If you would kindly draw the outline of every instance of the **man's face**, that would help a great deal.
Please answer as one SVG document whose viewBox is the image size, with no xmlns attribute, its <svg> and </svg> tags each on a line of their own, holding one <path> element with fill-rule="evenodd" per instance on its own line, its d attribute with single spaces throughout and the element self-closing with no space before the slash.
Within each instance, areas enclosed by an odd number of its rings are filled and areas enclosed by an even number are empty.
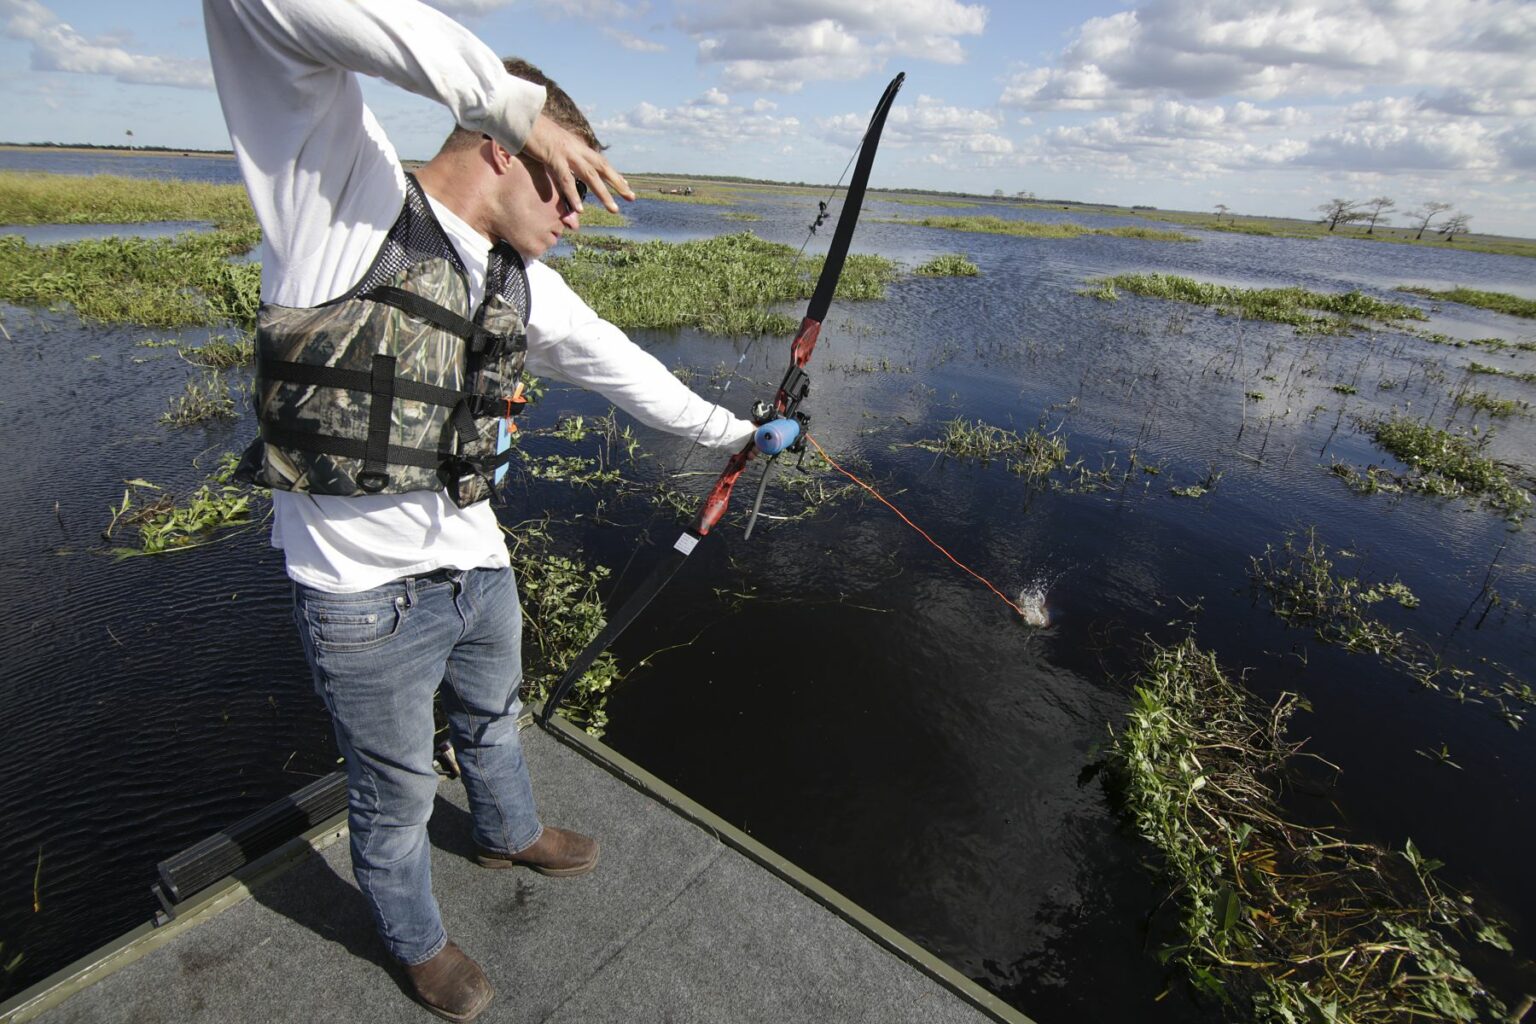
<svg viewBox="0 0 1536 1024">
<path fill-rule="evenodd" d="M 507 162 L 505 171 L 498 179 L 491 230 L 529 260 L 540 257 L 557 243 L 565 231 L 579 229 L 579 217 L 558 194 L 548 173 L 541 163 L 519 155 Z"/>
</svg>

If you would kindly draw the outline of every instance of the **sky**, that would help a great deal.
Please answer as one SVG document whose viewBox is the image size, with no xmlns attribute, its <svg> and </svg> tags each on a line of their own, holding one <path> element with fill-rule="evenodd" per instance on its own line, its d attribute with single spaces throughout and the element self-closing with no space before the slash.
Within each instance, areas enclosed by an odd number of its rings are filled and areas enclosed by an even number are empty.
<svg viewBox="0 0 1536 1024">
<path fill-rule="evenodd" d="M 826 183 L 838 179 L 887 80 L 899 70 L 909 76 L 880 147 L 872 184 L 1099 202 L 1302 217 L 1330 198 L 1392 197 L 1398 214 L 1433 199 L 1470 215 L 1473 231 L 1536 237 L 1536 0 L 1153 0 L 1143 3 L 967 3 L 960 0 L 433 0 L 501 53 L 525 56 L 558 80 L 590 116 L 619 170 L 733 175 Z M 207 62 L 200 3 L 108 3 L 101 0 L 0 0 L 0 140 L 228 148 Z M 442 108 L 383 83 L 369 82 L 364 93 L 403 157 L 428 158 L 451 126 Z"/>
</svg>

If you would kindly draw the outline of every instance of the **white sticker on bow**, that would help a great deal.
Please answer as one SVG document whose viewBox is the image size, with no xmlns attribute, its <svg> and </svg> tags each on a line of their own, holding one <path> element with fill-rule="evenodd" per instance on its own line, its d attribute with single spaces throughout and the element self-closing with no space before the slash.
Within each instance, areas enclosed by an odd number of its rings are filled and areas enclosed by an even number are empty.
<svg viewBox="0 0 1536 1024">
<path fill-rule="evenodd" d="M 699 538 L 685 532 L 678 540 L 673 547 L 686 556 L 690 554 L 699 541 Z"/>
</svg>

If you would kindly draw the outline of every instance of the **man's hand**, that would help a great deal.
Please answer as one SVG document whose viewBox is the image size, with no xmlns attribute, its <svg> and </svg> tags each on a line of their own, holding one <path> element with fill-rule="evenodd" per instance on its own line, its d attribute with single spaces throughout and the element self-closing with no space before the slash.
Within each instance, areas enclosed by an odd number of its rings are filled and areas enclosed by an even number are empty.
<svg viewBox="0 0 1536 1024">
<path fill-rule="evenodd" d="M 565 199 L 572 210 L 579 212 L 583 209 L 575 186 L 578 179 L 585 184 L 609 212 L 618 213 L 618 207 L 608 188 L 631 201 L 636 198 L 623 176 L 616 171 L 600 153 L 541 113 L 536 119 L 524 145 L 523 153 L 540 162 L 546 167 L 558 191 Z"/>
</svg>

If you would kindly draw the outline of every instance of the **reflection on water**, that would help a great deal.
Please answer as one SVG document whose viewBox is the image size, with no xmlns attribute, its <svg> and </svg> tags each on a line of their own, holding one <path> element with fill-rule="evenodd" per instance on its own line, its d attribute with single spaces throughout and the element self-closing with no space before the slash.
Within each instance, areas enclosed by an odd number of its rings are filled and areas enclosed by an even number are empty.
<svg viewBox="0 0 1536 1024">
<path fill-rule="evenodd" d="M 1087 277 L 1137 270 L 1378 294 L 1435 308 L 1386 289 L 1427 279 L 1518 292 L 1533 264 L 1516 258 L 1388 245 L 1202 233 L 1198 245 L 1095 237 L 1059 241 L 958 234 L 873 221 L 940 211 L 871 199 L 854 246 L 913 264 L 961 251 L 982 268 L 978 279 L 901 279 L 882 303 L 835 305 L 812 364 L 811 431 L 958 557 L 1043 616 L 1034 629 L 880 506 L 852 496 L 805 520 L 765 520 L 748 543 L 728 520 L 616 648 L 632 674 L 611 699 L 611 743 L 1041 1020 L 1218 1020 L 1186 997 L 1147 951 L 1147 924 L 1165 894 L 1091 769 L 1128 702 L 1141 638 L 1195 635 L 1263 698 L 1300 691 L 1314 707 L 1293 728 L 1344 770 L 1337 790 L 1295 812 L 1341 816 L 1356 836 L 1399 846 L 1408 836 L 1512 923 L 1519 952 L 1536 951 L 1536 883 L 1529 876 L 1531 743 L 1486 707 L 1463 705 L 1285 627 L 1250 593 L 1248 560 L 1305 526 L 1352 555 L 1351 574 L 1406 582 L 1422 605 L 1380 613 L 1474 673 L 1536 665 L 1531 535 L 1464 501 L 1350 492 L 1328 472 L 1332 462 L 1386 463 L 1361 425 L 1392 408 L 1483 435 L 1489 419 L 1455 398 L 1466 387 L 1536 402 L 1531 384 L 1466 373 L 1471 360 L 1529 373 L 1536 356 L 1455 348 L 1383 329 L 1326 338 L 1151 300 L 1100 301 L 1077 294 Z M 154 423 L 189 371 L 134 328 L 83 329 L 66 315 L 4 310 L 13 343 L 0 346 L 0 398 L 15 436 L 5 476 L 5 675 L 0 690 L 12 724 L 0 753 L 0 795 L 18 826 L 0 834 L 0 875 L 28 878 L 43 849 L 43 912 L 19 886 L 0 890 L 0 939 L 27 952 L 32 979 L 144 918 L 153 862 L 330 767 L 335 754 L 290 627 L 281 564 L 258 528 L 185 556 L 112 562 L 90 549 L 129 476 L 189 488 L 212 457 L 244 440 L 252 424 L 176 433 Z M 523 480 L 499 514 L 509 525 L 552 508 L 569 545 L 616 569 L 610 599 L 642 576 L 672 519 L 645 506 Z M 952 418 L 1061 430 L 1073 468 L 1035 485 L 1001 465 L 962 464 L 910 447 Z M 686 239 L 743 228 L 722 212 L 758 212 L 757 234 L 799 246 L 815 206 L 774 197 L 726 208 L 652 201 L 631 207 L 628 237 Z M 742 343 L 680 331 L 636 335 L 669 366 L 693 368 L 706 395 L 711 370 L 734 364 Z M 788 339 L 762 339 L 725 399 L 740 411 L 781 375 Z M 1480 310 L 1445 308 L 1427 326 L 1462 337 L 1530 338 L 1528 323 Z M 644 433 L 651 457 L 626 472 L 713 471 L 711 455 Z M 1487 450 L 1531 474 L 1532 419 L 1497 420 Z M 602 413 L 604 402 L 556 386 L 530 417 Z M 765 512 L 792 515 L 793 495 L 770 486 Z M 579 446 L 529 437 L 532 451 L 569 454 Z M 1444 743 L 1463 771 L 1419 755 Z M 1215 485 L 1198 500 L 1170 494 L 1204 479 Z"/>
<path fill-rule="evenodd" d="M 135 224 L 64 224 L 42 225 L 0 225 L 0 235 L 16 235 L 31 245 L 49 245 L 114 237 L 137 237 L 148 238 L 171 237 L 191 231 L 203 231 L 211 229 L 211 223 L 195 221 L 173 221 Z"/>
</svg>

